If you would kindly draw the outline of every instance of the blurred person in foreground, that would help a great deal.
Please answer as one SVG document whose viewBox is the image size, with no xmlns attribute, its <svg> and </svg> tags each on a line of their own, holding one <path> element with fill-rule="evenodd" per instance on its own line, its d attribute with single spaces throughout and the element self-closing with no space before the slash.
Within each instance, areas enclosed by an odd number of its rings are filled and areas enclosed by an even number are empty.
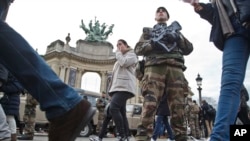
<svg viewBox="0 0 250 141">
<path fill-rule="evenodd" d="M 171 117 L 171 126 L 175 135 L 175 141 L 186 141 L 187 139 L 185 122 L 184 115 L 185 98 L 188 93 L 188 84 L 186 80 L 185 81 L 184 71 L 186 68 L 184 64 L 184 55 L 189 55 L 193 51 L 193 47 L 192 43 L 188 41 L 180 31 L 181 27 L 177 21 L 176 21 L 169 25 L 166 24 L 169 19 L 169 13 L 165 7 L 160 7 L 156 9 L 155 16 L 155 21 L 158 23 L 152 28 L 143 28 L 143 33 L 139 41 L 135 47 L 135 53 L 139 56 L 143 56 L 145 63 L 144 76 L 143 74 L 141 78 L 137 78 L 140 80 L 140 86 L 142 95 L 144 98 L 142 112 L 141 117 L 141 121 L 138 126 L 137 134 L 135 138 L 137 141 L 145 141 L 149 140 L 152 135 L 154 118 L 157 110 L 157 108 L 164 93 L 168 94 L 167 95 L 167 101 L 170 109 Z"/>
<path fill-rule="evenodd" d="M 33 49 L 25 39 L 5 22 L 6 17 L 10 5 L 13 0 L 0 0 L 0 45 L 1 43 L 0 52 L 0 61 L 17 79 L 28 92 L 39 102 L 41 110 L 46 112 L 46 116 L 50 123 L 50 126 L 48 136 L 48 141 L 74 141 L 79 134 L 81 130 L 92 118 L 95 113 L 95 109 L 92 108 L 90 103 L 82 98 L 74 89 L 63 82 L 56 74 L 51 68 L 37 52 Z"/>
<path fill-rule="evenodd" d="M 217 112 L 213 129 L 209 140 L 214 141 L 230 141 L 230 125 L 234 124 L 240 104 L 240 92 L 245 76 L 250 50 L 250 0 L 211 0 L 210 3 L 200 3 L 196 0 L 184 0 L 185 2 L 189 2 L 194 7 L 194 11 L 199 14 L 201 18 L 207 20 L 212 26 L 210 34 L 210 39 L 219 50 L 222 51 L 222 74 L 221 79 L 220 94 L 218 104 Z"/>
</svg>

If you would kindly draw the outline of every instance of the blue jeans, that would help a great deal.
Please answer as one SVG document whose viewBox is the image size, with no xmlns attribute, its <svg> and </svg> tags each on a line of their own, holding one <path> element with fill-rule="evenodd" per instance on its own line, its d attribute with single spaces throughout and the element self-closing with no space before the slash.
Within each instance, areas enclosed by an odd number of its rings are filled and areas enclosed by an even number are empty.
<svg viewBox="0 0 250 141">
<path fill-rule="evenodd" d="M 168 121 L 168 116 L 164 116 L 158 115 L 156 119 L 155 125 L 152 137 L 154 140 L 157 140 L 157 136 L 158 137 L 162 126 L 164 125 L 167 131 L 168 135 L 171 140 L 174 140 L 174 136 L 172 130 Z"/>
<path fill-rule="evenodd" d="M 227 39 L 225 42 L 223 53 L 223 64 L 221 82 L 221 89 L 219 99 L 217 112 L 213 129 L 211 136 L 211 141 L 229 141 L 230 135 L 229 128 L 230 130 L 230 125 L 233 125 L 235 121 L 240 103 L 240 92 L 245 76 L 246 68 L 249 56 L 250 50 L 250 31 L 241 26 L 241 25 L 236 18 L 231 18 L 231 21 L 236 33 L 236 34 Z"/>
<path fill-rule="evenodd" d="M 64 114 L 81 101 L 82 98 L 80 96 L 75 90 L 64 83 L 60 79 L 54 71 L 47 64 L 44 60 L 28 43 L 24 38 L 1 19 L 0 24 L 0 62 L 15 76 L 24 87 L 40 104 L 40 109 L 46 112 L 46 118 L 51 119 L 60 116 Z M 0 16 L 7 8 L 0 5 Z"/>
</svg>

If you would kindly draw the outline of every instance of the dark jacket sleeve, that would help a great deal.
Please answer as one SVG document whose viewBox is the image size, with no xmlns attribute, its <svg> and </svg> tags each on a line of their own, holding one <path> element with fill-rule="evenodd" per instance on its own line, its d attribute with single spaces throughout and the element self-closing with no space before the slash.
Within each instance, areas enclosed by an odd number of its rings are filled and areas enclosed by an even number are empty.
<svg viewBox="0 0 250 141">
<path fill-rule="evenodd" d="M 213 24 L 214 12 L 215 12 L 214 8 L 211 3 L 206 4 L 202 3 L 199 4 L 203 7 L 203 9 L 199 11 L 194 11 L 200 15 L 200 17 L 206 20 L 211 24 Z"/>
<path fill-rule="evenodd" d="M 0 65 L 0 80 L 3 84 L 4 83 L 7 81 L 8 77 L 8 71 L 1 63 Z"/>
<path fill-rule="evenodd" d="M 20 93 L 24 91 L 24 88 L 23 87 L 19 82 L 13 75 L 9 73 L 8 79 L 6 83 L 4 83 L 0 89 L 0 91 L 7 93 Z"/>
</svg>

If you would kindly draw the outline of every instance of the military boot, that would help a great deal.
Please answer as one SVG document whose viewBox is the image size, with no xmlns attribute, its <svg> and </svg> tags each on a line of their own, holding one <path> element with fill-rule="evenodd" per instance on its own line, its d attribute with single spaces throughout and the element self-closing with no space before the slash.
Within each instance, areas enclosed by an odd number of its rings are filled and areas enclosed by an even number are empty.
<svg viewBox="0 0 250 141">
<path fill-rule="evenodd" d="M 18 140 L 33 140 L 33 136 L 34 138 L 33 134 L 25 134 L 21 135 L 19 138 L 18 136 Z"/>
</svg>

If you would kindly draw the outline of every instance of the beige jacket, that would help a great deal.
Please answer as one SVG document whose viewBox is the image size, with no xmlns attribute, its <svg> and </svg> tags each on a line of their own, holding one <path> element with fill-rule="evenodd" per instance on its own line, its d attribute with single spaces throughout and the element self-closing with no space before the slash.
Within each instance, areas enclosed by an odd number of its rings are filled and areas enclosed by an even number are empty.
<svg viewBox="0 0 250 141">
<path fill-rule="evenodd" d="M 123 54 L 120 51 L 116 52 L 116 58 L 117 60 L 115 64 L 114 65 L 113 69 L 111 82 L 109 92 L 110 93 L 117 91 L 126 91 L 132 93 L 134 96 L 137 92 L 136 91 L 136 83 L 135 70 L 138 59 L 133 49 L 130 49 L 129 51 Z"/>
</svg>

